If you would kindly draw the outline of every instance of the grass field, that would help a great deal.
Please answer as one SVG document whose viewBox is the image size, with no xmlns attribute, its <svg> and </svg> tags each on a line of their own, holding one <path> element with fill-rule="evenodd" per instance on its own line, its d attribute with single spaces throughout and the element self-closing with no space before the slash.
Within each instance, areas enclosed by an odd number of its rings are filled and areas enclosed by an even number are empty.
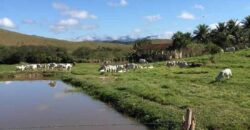
<svg viewBox="0 0 250 130">
<path fill-rule="evenodd" d="M 65 73 L 63 80 L 81 88 L 87 93 L 103 101 L 111 104 L 119 111 L 127 114 L 138 119 L 143 123 L 152 123 L 150 128 L 163 129 L 179 129 L 184 112 L 187 107 L 193 108 L 197 122 L 197 129 L 229 129 L 233 130 L 240 129 L 250 129 L 250 76 L 249 72 L 250 66 L 250 49 L 248 50 L 244 50 L 234 53 L 228 53 L 189 58 L 182 60 L 207 63 L 205 66 L 197 68 L 167 68 L 164 62 L 154 63 L 153 64 L 155 68 L 151 70 L 143 69 L 120 74 L 110 74 L 100 75 L 97 70 L 99 66 L 98 64 L 77 64 L 70 73 Z M 225 67 L 228 67 L 232 69 L 233 77 L 228 80 L 224 80 L 220 82 L 213 82 L 218 72 Z M 13 71 L 14 66 L 0 65 L 0 74 L 4 72 Z"/>
</svg>

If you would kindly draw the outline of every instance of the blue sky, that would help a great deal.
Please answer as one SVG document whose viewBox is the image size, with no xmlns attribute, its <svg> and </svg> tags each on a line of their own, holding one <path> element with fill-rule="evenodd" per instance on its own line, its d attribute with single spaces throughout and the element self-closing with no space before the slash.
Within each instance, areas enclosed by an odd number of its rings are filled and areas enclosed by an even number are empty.
<svg viewBox="0 0 250 130">
<path fill-rule="evenodd" d="M 113 39 L 116 39 L 122 36 L 128 36 L 134 38 L 155 35 L 159 38 L 169 38 L 173 32 L 180 31 L 191 31 L 199 24 L 204 23 L 210 25 L 216 24 L 217 22 L 226 21 L 230 19 L 236 19 L 241 20 L 250 14 L 250 0 L 168 0 L 0 0 L 0 28 L 2 28 L 18 32 L 28 34 L 61 39 L 72 40 L 91 40 L 95 38 L 104 38 L 109 37 Z"/>
</svg>

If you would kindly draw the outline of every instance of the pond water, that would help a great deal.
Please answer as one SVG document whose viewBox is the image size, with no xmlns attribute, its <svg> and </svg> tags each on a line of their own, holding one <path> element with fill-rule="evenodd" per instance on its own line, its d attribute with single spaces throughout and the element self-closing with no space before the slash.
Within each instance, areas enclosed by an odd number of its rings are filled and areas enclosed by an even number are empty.
<svg viewBox="0 0 250 130">
<path fill-rule="evenodd" d="M 146 130 L 147 128 L 134 120 L 123 115 L 117 112 L 106 104 L 94 99 L 89 96 L 82 93 L 71 91 L 74 89 L 70 86 L 60 81 L 52 82 L 45 80 L 38 80 L 36 81 L 12 81 L 0 82 L 0 129 L 41 129 L 52 130 L 56 129 L 65 130 Z"/>
</svg>

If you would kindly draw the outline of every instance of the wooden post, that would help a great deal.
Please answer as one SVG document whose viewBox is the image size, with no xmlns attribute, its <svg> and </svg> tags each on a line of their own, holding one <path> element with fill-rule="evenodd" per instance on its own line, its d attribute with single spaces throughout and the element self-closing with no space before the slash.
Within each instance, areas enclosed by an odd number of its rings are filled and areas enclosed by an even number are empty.
<svg viewBox="0 0 250 130">
<path fill-rule="evenodd" d="M 186 111 L 186 113 L 185 118 L 183 115 L 182 130 L 195 130 L 195 124 L 196 126 L 195 122 L 196 123 L 195 121 L 195 117 L 194 116 L 191 108 L 188 108 Z"/>
</svg>

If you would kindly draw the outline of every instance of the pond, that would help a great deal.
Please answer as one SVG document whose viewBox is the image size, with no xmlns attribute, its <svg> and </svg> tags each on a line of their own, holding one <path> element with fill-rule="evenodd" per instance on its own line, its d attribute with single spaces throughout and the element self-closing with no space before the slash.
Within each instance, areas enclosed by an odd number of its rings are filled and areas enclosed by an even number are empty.
<svg viewBox="0 0 250 130">
<path fill-rule="evenodd" d="M 0 82 L 0 129 L 43 129 L 50 130 L 55 129 L 66 130 L 70 129 L 71 130 L 138 130 L 146 130 L 147 128 L 134 120 L 121 114 L 117 112 L 106 104 L 94 99 L 89 96 L 85 94 L 74 91 L 73 87 L 64 83 L 60 81 L 56 81 L 52 82 L 48 80 L 37 80 L 35 81 L 10 81 Z"/>
</svg>

